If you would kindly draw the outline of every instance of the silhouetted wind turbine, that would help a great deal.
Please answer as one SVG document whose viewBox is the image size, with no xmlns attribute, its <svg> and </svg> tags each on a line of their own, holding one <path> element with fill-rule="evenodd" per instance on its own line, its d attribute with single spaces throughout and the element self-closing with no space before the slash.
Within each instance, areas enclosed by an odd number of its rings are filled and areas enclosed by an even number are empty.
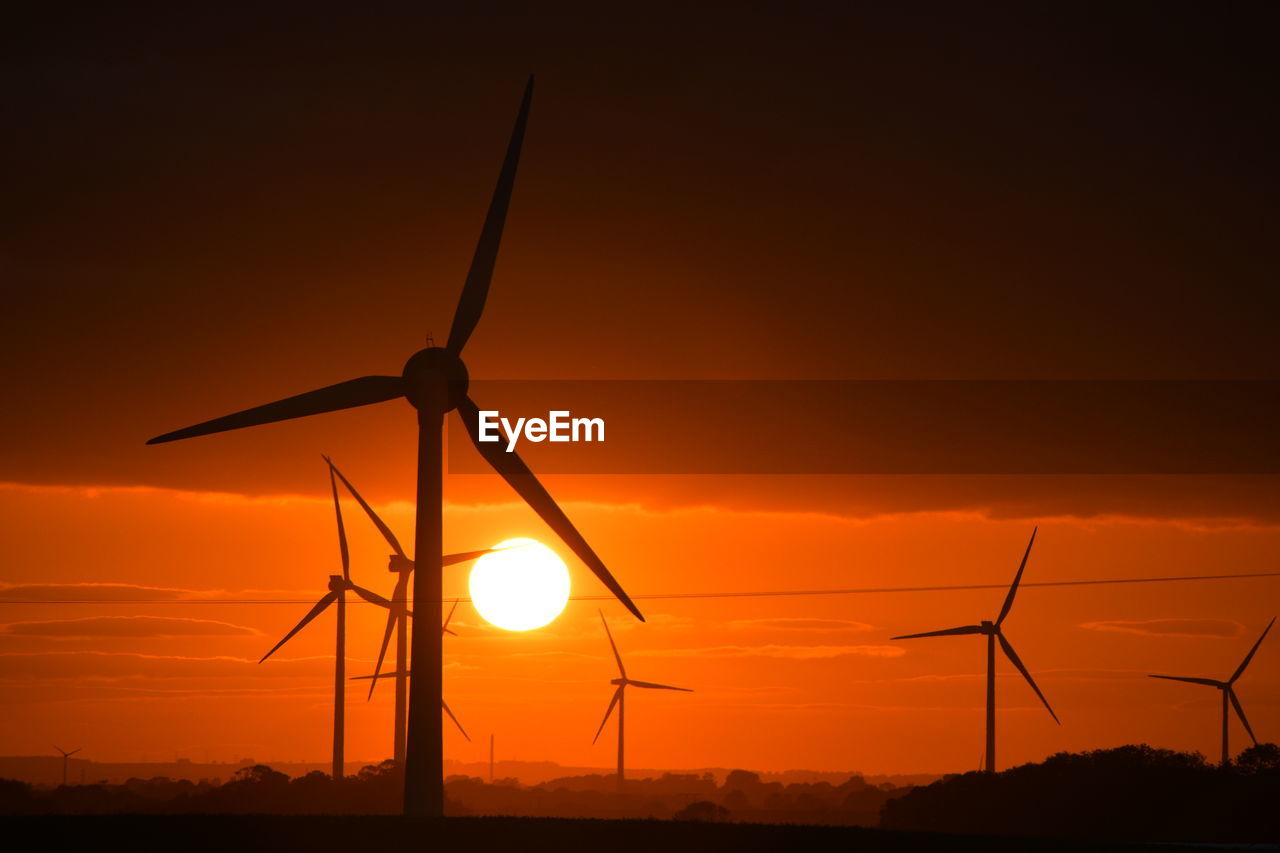
<svg viewBox="0 0 1280 853">
<path fill-rule="evenodd" d="M 67 787 L 68 779 L 68 765 L 70 756 L 80 752 L 83 748 L 77 748 L 70 751 L 65 751 L 56 745 L 54 747 L 63 757 L 63 778 L 62 785 Z"/>
<path fill-rule="evenodd" d="M 337 604 L 334 696 L 334 711 L 332 777 L 336 780 L 344 778 L 345 667 L 346 593 L 349 589 L 371 603 L 390 609 L 390 602 L 378 595 L 352 582 L 350 577 L 349 552 L 333 468 L 330 464 L 330 479 L 338 532 L 342 574 L 329 576 L 329 592 L 323 596 L 292 630 L 263 656 L 259 663 L 265 662 L 277 650 L 331 605 Z"/>
<path fill-rule="evenodd" d="M 618 714 L 617 767 L 617 781 L 619 792 L 624 786 L 624 733 L 625 689 L 629 686 L 640 688 L 670 690 L 693 693 L 691 689 L 635 680 L 628 677 L 622 660 L 602 612 L 600 614 L 612 651 L 619 668 L 619 677 L 609 682 L 617 686 L 601 723 L 593 740 L 593 745 L 597 741 L 616 705 Z"/>
<path fill-rule="evenodd" d="M 397 684 L 407 682 L 412 673 L 404 668 L 395 672 L 360 676 L 353 677 L 352 680 L 372 680 L 370 695 L 372 695 L 372 689 L 379 677 L 393 677 L 397 679 Z M 441 704 L 444 711 L 455 724 L 460 732 L 469 743 L 470 737 L 442 697 Z M 459 601 L 455 600 L 441 629 L 442 634 L 455 635 L 448 627 Z M 383 653 L 386 649 L 386 643 L 384 638 Z M 412 616 L 407 610 L 407 615 Z M 381 663 L 381 655 L 378 662 Z"/>
<path fill-rule="evenodd" d="M 1224 682 L 1206 678 L 1159 675 L 1149 675 L 1153 678 L 1185 682 L 1214 687 L 1220 690 L 1222 695 L 1221 754 L 1221 765 L 1226 766 L 1230 762 L 1229 739 L 1229 715 L 1228 704 L 1233 707 L 1241 722 L 1255 745 L 1258 743 L 1234 689 L 1234 684 L 1242 675 L 1276 620 L 1274 616 L 1253 646 L 1229 679 Z"/>
<path fill-rule="evenodd" d="M 1036 535 L 1037 527 L 1033 532 L 1019 567 L 995 622 L 983 621 L 979 624 L 895 637 L 894 640 L 972 634 L 984 634 L 987 638 L 986 714 L 986 747 L 985 768 L 987 772 L 995 772 L 995 645 L 998 641 L 1004 653 L 1023 676 L 1056 722 L 1060 721 L 1002 631 L 1002 624 L 1010 611 Z"/>
<path fill-rule="evenodd" d="M 393 753 L 395 762 L 402 765 L 405 759 L 409 664 L 408 657 L 408 618 L 411 614 L 408 608 L 407 593 L 414 562 L 406 555 L 396 536 L 331 460 L 325 456 L 333 471 L 366 513 L 392 549 L 388 566 L 389 571 L 397 574 L 384 634 L 374 674 L 359 679 L 371 679 L 369 699 L 373 694 L 393 632 L 396 637 L 396 656 Z M 440 564 L 444 567 L 468 561 L 493 552 L 494 548 L 443 556 Z M 443 631 L 449 634 L 448 622 L 447 618 Z M 453 717 L 446 704 L 445 711 Z"/>
<path fill-rule="evenodd" d="M 365 376 L 260 406 L 153 438 L 149 445 L 404 398 L 418 410 L 419 428 L 415 543 L 414 602 L 442 602 L 442 436 L 444 415 L 457 409 L 476 449 L 638 619 L 644 617 L 596 554 L 516 453 L 507 451 L 500 443 L 479 441 L 479 408 L 467 395 L 468 373 L 460 354 L 479 321 L 487 297 L 514 182 L 533 91 L 533 77 L 528 81 L 499 177 L 444 348 L 429 346 L 410 357 L 399 376 Z M 443 815 L 443 748 L 439 719 L 432 721 L 441 702 L 441 636 L 436 631 L 419 631 L 412 635 L 411 657 L 420 675 L 411 681 L 403 808 L 406 813 L 434 816 Z"/>
</svg>

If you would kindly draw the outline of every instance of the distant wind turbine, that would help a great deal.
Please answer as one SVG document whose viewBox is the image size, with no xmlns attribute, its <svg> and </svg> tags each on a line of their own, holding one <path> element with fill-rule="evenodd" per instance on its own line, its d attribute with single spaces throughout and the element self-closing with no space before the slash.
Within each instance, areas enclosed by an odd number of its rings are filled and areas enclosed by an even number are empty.
<svg viewBox="0 0 1280 853">
<path fill-rule="evenodd" d="M 628 677 L 623 662 L 602 612 L 600 614 L 611 648 L 619 669 L 619 677 L 609 682 L 617 686 L 592 743 L 596 743 L 616 705 L 618 714 L 617 763 L 617 785 L 621 793 L 624 783 L 624 752 L 625 730 L 624 722 L 625 704 L 625 689 L 629 686 L 647 689 L 657 689 L 687 692 L 693 692 L 691 689 L 635 680 Z"/>
<path fill-rule="evenodd" d="M 371 679 L 369 694 L 371 699 L 379 676 L 395 678 L 395 690 L 393 756 L 397 764 L 403 765 L 405 756 L 408 697 L 408 677 L 409 669 L 408 652 L 409 636 L 408 619 L 410 615 L 407 598 L 410 579 L 415 564 L 406 554 L 397 537 L 331 460 L 325 456 L 332 470 L 363 509 L 392 549 L 387 569 L 397 575 L 387 616 L 387 622 L 374 674 L 359 679 Z M 492 552 L 494 548 L 442 556 L 442 568 L 471 560 Z M 396 637 L 396 672 L 389 675 L 380 672 L 393 632 Z M 457 722 L 442 699 L 442 708 Z M 444 632 L 449 634 L 448 622 L 446 618 Z"/>
<path fill-rule="evenodd" d="M 1206 678 L 1160 675 L 1149 675 L 1153 678 L 1185 682 L 1214 687 L 1220 690 L 1222 695 L 1221 750 L 1221 766 L 1230 764 L 1229 737 L 1229 704 L 1235 711 L 1254 744 L 1258 743 L 1234 689 L 1234 684 L 1242 675 L 1276 620 L 1274 616 L 1258 639 L 1229 679 L 1221 681 Z"/>
<path fill-rule="evenodd" d="M 603 563 L 518 455 L 496 443 L 479 441 L 479 408 L 468 395 L 468 372 L 460 354 L 483 314 L 516 175 L 533 92 L 533 77 L 529 78 L 491 202 L 444 348 L 430 344 L 410 357 L 399 376 L 364 376 L 154 437 L 149 445 L 405 398 L 417 409 L 419 427 L 415 540 L 414 602 L 442 602 L 442 530 L 443 416 L 456 408 L 476 449 L 601 581 L 639 620 L 642 614 Z M 413 632 L 410 656 L 420 675 L 411 681 L 403 808 L 406 814 L 443 817 L 443 743 L 436 709 L 442 701 L 442 644 L 437 631 Z"/>
<path fill-rule="evenodd" d="M 980 634 L 987 636 L 986 711 L 986 742 L 985 771 L 995 772 L 995 645 L 998 641 L 1004 653 L 1023 676 L 1056 722 L 1060 724 L 1058 717 L 1007 639 L 1001 627 L 1012 607 L 1038 528 L 1033 532 L 1017 572 L 995 622 L 983 621 L 979 624 L 895 637 L 894 640 L 957 635 Z"/>
<path fill-rule="evenodd" d="M 395 677 L 398 684 L 407 681 L 411 675 L 411 671 L 401 669 L 395 672 L 352 677 L 352 680 L 373 680 L 374 686 L 378 677 Z M 441 704 L 444 711 L 454 723 L 465 739 L 470 742 L 470 737 L 442 697 Z M 459 601 L 455 600 L 441 629 L 442 634 L 455 634 L 447 627 Z M 383 650 L 385 653 L 386 645 L 384 640 Z M 372 696 L 372 686 L 370 693 Z"/>
<path fill-rule="evenodd" d="M 82 747 L 69 751 L 65 751 L 56 745 L 54 747 L 63 757 L 63 775 L 62 785 L 65 787 L 68 783 L 68 770 L 69 758 L 73 755 L 81 751 Z"/>
<path fill-rule="evenodd" d="M 334 696 L 334 710 L 332 776 L 335 781 L 344 778 L 344 742 L 345 694 L 346 592 L 350 590 L 370 602 L 389 609 L 391 605 L 388 600 L 354 583 L 350 578 L 349 551 L 333 468 L 330 464 L 330 480 L 338 533 L 342 574 L 329 576 L 329 592 L 320 599 L 292 630 L 263 656 L 259 663 L 264 662 L 303 628 L 333 604 L 337 605 Z"/>
</svg>

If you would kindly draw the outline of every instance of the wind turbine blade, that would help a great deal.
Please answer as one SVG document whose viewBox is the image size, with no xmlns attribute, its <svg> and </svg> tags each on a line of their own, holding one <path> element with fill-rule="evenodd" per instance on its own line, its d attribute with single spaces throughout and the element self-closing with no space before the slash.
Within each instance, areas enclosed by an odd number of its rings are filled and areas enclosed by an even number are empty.
<svg viewBox="0 0 1280 853">
<path fill-rule="evenodd" d="M 265 655 L 261 658 L 260 663 L 265 662 L 270 656 L 329 606 L 337 600 L 339 592 L 331 591 L 320 599 L 295 627 L 291 630 Z"/>
<path fill-rule="evenodd" d="M 1031 675 L 1014 650 L 1012 646 L 1002 633 L 997 633 L 997 637 L 1002 648 L 1006 655 L 1027 681 L 1053 718 L 1060 725 L 1060 720 L 1035 682 Z"/>
<path fill-rule="evenodd" d="M 329 463 L 332 495 L 334 504 L 339 542 L 343 577 L 346 581 L 350 581 L 350 557 L 348 544 L 345 531 L 345 527 L 334 474 L 335 470 L 331 462 Z"/>
<path fill-rule="evenodd" d="M 620 685 L 614 693 L 601 723 L 593 739 L 593 744 L 597 742 L 599 737 L 608 721 L 614 708 L 617 704 L 622 694 L 624 687 Z"/>
<path fill-rule="evenodd" d="M 390 529 L 331 460 L 325 455 L 325 460 L 329 463 L 331 470 L 343 483 L 346 488 L 360 505 L 391 547 L 396 554 L 408 560 L 408 558 L 398 540 Z"/>
<path fill-rule="evenodd" d="M 1036 535 L 1038 526 L 1033 529 L 1031 537 L 1017 572 L 995 623 L 998 628 L 1007 616 L 1011 609 Z"/>
<path fill-rule="evenodd" d="M 380 678 L 388 678 L 397 677 L 401 674 L 398 671 L 396 672 L 381 673 L 380 675 L 366 675 L 349 677 L 348 680 L 368 680 Z M 411 676 L 411 672 L 406 674 Z"/>
<path fill-rule="evenodd" d="M 1159 679 L 1184 682 L 1209 686 L 1221 689 L 1228 685 L 1223 682 L 1205 678 L 1191 677 L 1182 677 L 1162 675 L 1149 675 L 1148 677 Z"/>
<path fill-rule="evenodd" d="M 1236 712 L 1255 746 L 1258 744 L 1257 740 L 1244 712 L 1243 708 L 1232 688 L 1228 685 L 1227 690 L 1228 696 Z"/>
<path fill-rule="evenodd" d="M 672 686 L 655 683 L 631 680 L 627 680 L 629 685 L 641 688 L 654 689 L 660 689 L 687 692 L 695 692 L 691 689 Z"/>
<path fill-rule="evenodd" d="M 377 683 L 389 644 L 391 638 L 398 618 L 394 609 L 388 611 L 387 621 L 372 680 L 367 700 L 371 700 L 373 694 Z"/>
<path fill-rule="evenodd" d="M 515 179 L 533 91 L 534 78 L 529 77 L 500 173 L 455 313 L 447 344 L 447 350 L 455 355 L 460 354 L 482 315 L 494 269 Z"/>
<path fill-rule="evenodd" d="M 356 584 L 351 584 L 350 588 L 358 595 L 362 598 L 371 603 L 388 609 L 392 609 L 392 603 L 385 598 Z"/>
<path fill-rule="evenodd" d="M 67 753 L 66 752 L 67 757 L 73 756 L 82 750 L 84 748 L 77 748 Z M 1247 722 L 1246 725 L 1247 728 Z M 1256 739 L 1255 742 L 1256 744 Z"/>
<path fill-rule="evenodd" d="M 1232 676 L 1228 680 L 1228 684 L 1234 683 L 1243 673 L 1250 662 L 1269 631 L 1276 621 L 1274 616 L 1264 630 L 1262 634 L 1251 649 Z"/>
<path fill-rule="evenodd" d="M 485 549 L 481 550 L 445 555 L 442 558 L 442 566 L 446 567 L 476 559 L 480 557 L 494 552 L 498 550 L 507 550 L 505 549 Z"/>
<path fill-rule="evenodd" d="M 546 490 L 516 453 L 507 451 L 498 443 L 480 441 L 478 431 L 479 409 L 468 396 L 458 405 L 457 410 L 477 450 L 600 580 L 640 621 L 644 621 L 643 615 Z"/>
<path fill-rule="evenodd" d="M 469 736 L 449 707 L 442 698 L 442 707 L 445 712 L 455 724 L 460 732 L 468 742 L 471 740 Z"/>
<path fill-rule="evenodd" d="M 453 632 L 449 630 L 448 626 L 450 622 L 458 604 L 458 599 L 455 599 L 447 616 L 445 621 L 442 626 L 442 631 L 445 633 L 453 634 Z"/>
<path fill-rule="evenodd" d="M 977 634 L 984 632 L 982 627 L 977 625 L 970 625 L 928 632 L 892 637 L 891 640 L 896 640 L 931 637 L 960 635 Z"/>
<path fill-rule="evenodd" d="M 377 403 L 403 396 L 403 384 L 400 376 L 365 376 L 263 405 L 154 437 L 145 443 L 151 445 L 318 414 Z"/>
<path fill-rule="evenodd" d="M 602 611 L 598 611 L 605 629 L 612 650 L 619 669 L 620 674 L 622 678 L 626 678 L 625 668 L 619 652 L 613 639 L 605 617 L 603 615 Z"/>
</svg>

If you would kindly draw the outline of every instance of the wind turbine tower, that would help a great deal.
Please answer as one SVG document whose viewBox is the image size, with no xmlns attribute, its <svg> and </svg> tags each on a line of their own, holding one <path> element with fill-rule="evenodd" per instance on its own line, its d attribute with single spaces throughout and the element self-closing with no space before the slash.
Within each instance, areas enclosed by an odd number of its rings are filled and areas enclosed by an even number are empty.
<svg viewBox="0 0 1280 853">
<path fill-rule="evenodd" d="M 1017 572 L 995 621 L 983 621 L 978 624 L 895 637 L 894 640 L 973 634 L 986 636 L 986 733 L 985 772 L 995 772 L 996 750 L 995 652 L 997 641 L 1006 656 L 1026 680 L 1056 723 L 1060 721 L 1002 630 L 1002 626 L 1012 607 L 1037 531 L 1034 529 Z"/>
<path fill-rule="evenodd" d="M 1149 675 L 1153 678 L 1184 682 L 1214 687 L 1221 692 L 1221 752 L 1220 765 L 1226 767 L 1230 762 L 1229 737 L 1229 712 L 1233 708 L 1254 744 L 1257 745 L 1257 740 L 1234 689 L 1235 682 L 1241 677 L 1276 620 L 1274 616 L 1257 640 L 1229 679 L 1222 681 L 1207 678 L 1159 675 Z"/>
<path fill-rule="evenodd" d="M 479 407 L 468 395 L 469 375 L 461 354 L 483 314 L 514 184 L 533 93 L 533 78 L 529 77 L 499 176 L 454 316 L 445 347 L 429 346 L 411 355 L 399 375 L 379 375 L 356 378 L 157 436 L 147 443 L 162 443 L 405 398 L 416 410 L 418 429 L 417 487 L 412 601 L 421 606 L 442 602 L 443 508 L 443 432 L 445 416 L 455 409 L 478 452 L 602 582 L 639 620 L 642 614 L 593 550 L 518 455 L 497 443 L 480 441 Z M 405 814 L 443 817 L 442 646 L 440 633 L 432 629 L 411 632 L 411 668 L 418 673 L 410 682 L 403 807 Z"/>
</svg>

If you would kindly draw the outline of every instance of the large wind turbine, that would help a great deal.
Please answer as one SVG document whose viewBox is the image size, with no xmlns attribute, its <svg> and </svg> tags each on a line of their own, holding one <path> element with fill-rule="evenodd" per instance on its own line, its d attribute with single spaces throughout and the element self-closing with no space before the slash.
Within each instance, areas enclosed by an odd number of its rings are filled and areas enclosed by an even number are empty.
<svg viewBox="0 0 1280 853">
<path fill-rule="evenodd" d="M 629 686 L 647 689 L 656 689 L 693 692 L 691 689 L 635 680 L 628 677 L 622 660 L 602 612 L 600 616 L 616 661 L 619 668 L 619 677 L 609 682 L 617 686 L 601 723 L 593 740 L 593 744 L 597 741 L 616 705 L 618 713 L 617 763 L 617 783 L 619 791 L 623 790 L 624 780 L 624 735 L 625 689 Z"/>
<path fill-rule="evenodd" d="M 407 594 L 414 563 L 405 553 L 396 536 L 337 467 L 325 456 L 333 471 L 363 509 L 394 551 L 389 558 L 388 570 L 397 575 L 387 616 L 387 622 L 374 674 L 357 678 L 372 680 L 369 693 L 372 698 L 392 634 L 396 635 L 396 672 L 389 675 L 395 678 L 393 757 L 397 764 L 403 766 L 405 758 L 409 666 L 408 655 L 408 618 L 411 614 L 408 607 Z M 492 552 L 493 548 L 443 556 L 440 564 L 444 567 L 468 561 Z M 445 704 L 443 709 L 457 722 Z M 443 630 L 448 634 L 448 620 L 447 618 Z"/>
<path fill-rule="evenodd" d="M 1019 567 L 998 616 L 994 622 L 984 620 L 979 624 L 895 637 L 895 640 L 930 637 L 975 634 L 984 634 L 987 638 L 986 709 L 986 742 L 985 771 L 995 772 L 995 645 L 998 641 L 1004 653 L 1023 676 L 1056 722 L 1060 721 L 1003 632 L 1001 626 L 1010 611 L 1036 535 L 1037 527 L 1033 532 Z"/>
<path fill-rule="evenodd" d="M 81 751 L 82 747 L 70 751 L 66 751 L 56 745 L 53 747 L 63 756 L 63 778 L 62 785 L 67 787 L 68 779 L 68 765 L 70 756 L 71 756 Z"/>
<path fill-rule="evenodd" d="M 303 628 L 332 605 L 337 604 L 334 700 L 332 779 L 337 780 L 344 778 L 345 670 L 346 617 L 346 592 L 350 590 L 371 603 L 390 609 L 390 601 L 356 584 L 350 578 L 349 551 L 333 467 L 330 462 L 330 479 L 338 533 L 342 575 L 329 575 L 329 592 L 318 601 L 299 623 L 262 657 L 259 663 L 264 662 Z"/>
<path fill-rule="evenodd" d="M 1230 678 L 1223 682 L 1206 678 L 1159 675 L 1150 675 L 1149 677 L 1168 680 L 1179 681 L 1214 687 L 1220 690 L 1222 695 L 1221 752 L 1221 765 L 1225 767 L 1230 762 L 1229 739 L 1229 715 L 1228 704 L 1233 707 L 1241 722 L 1255 745 L 1257 740 L 1244 712 L 1243 708 L 1234 690 L 1234 684 L 1242 675 L 1269 631 L 1276 620 L 1274 616 Z"/>
<path fill-rule="evenodd" d="M 460 354 L 482 316 L 514 183 L 533 90 L 533 77 L 528 81 L 499 177 L 453 320 L 446 347 L 423 348 L 408 359 L 400 376 L 365 376 L 222 417 L 153 438 L 149 445 L 404 398 L 417 409 L 419 427 L 413 601 L 433 604 L 442 601 L 442 439 L 444 415 L 455 408 L 478 451 L 637 618 L 644 617 L 600 559 L 517 454 L 494 442 L 479 442 L 479 407 L 468 397 L 468 373 Z M 411 680 L 404 788 L 404 812 L 411 814 L 443 816 L 443 748 L 438 710 L 442 700 L 441 634 L 432 630 L 412 632 L 411 658 L 420 676 Z"/>
<path fill-rule="evenodd" d="M 412 673 L 408 670 L 403 668 L 391 673 L 382 673 L 381 675 L 377 672 L 371 675 L 359 676 L 352 677 L 352 680 L 372 680 L 370 692 L 371 697 L 373 689 L 379 677 L 392 677 L 396 678 L 397 686 L 407 682 Z M 442 697 L 441 704 L 444 711 L 454 723 L 465 739 L 469 742 L 471 739 L 457 718 Z M 458 601 L 455 600 L 442 626 L 441 630 L 442 634 L 454 634 L 448 626 L 456 609 Z M 382 651 L 385 653 L 387 644 L 385 636 Z M 382 659 L 380 655 L 379 662 L 379 666 Z M 406 611 L 406 615 L 413 615 Z M 449 557 L 445 558 L 447 564 Z M 398 715 L 397 722 L 401 719 Z M 399 690 L 396 695 L 399 697 Z M 389 637 L 389 632 L 386 636 Z"/>
</svg>

